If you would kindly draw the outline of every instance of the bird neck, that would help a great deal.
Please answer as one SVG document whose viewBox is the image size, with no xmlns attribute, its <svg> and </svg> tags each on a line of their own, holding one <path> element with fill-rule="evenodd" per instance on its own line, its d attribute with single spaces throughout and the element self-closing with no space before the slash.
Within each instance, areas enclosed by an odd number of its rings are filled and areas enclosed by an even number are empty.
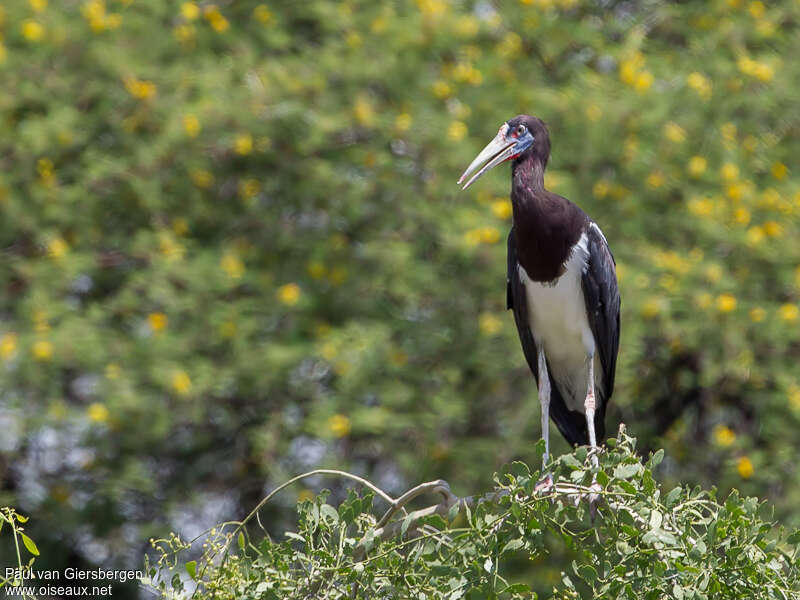
<svg viewBox="0 0 800 600">
<path fill-rule="evenodd" d="M 587 226 L 588 218 L 579 208 L 562 197 L 544 189 L 544 170 L 546 163 L 535 155 L 515 162 L 512 167 L 512 185 L 511 198 L 513 210 L 513 226 L 517 260 L 531 280 L 541 282 L 553 282 L 564 273 L 567 261 L 574 246 Z"/>
<path fill-rule="evenodd" d="M 546 164 L 535 154 L 531 154 L 523 158 L 515 160 L 512 164 L 512 190 L 511 197 L 515 214 L 523 209 L 527 212 L 541 207 L 541 199 L 545 196 L 544 179 L 544 172 Z"/>
</svg>

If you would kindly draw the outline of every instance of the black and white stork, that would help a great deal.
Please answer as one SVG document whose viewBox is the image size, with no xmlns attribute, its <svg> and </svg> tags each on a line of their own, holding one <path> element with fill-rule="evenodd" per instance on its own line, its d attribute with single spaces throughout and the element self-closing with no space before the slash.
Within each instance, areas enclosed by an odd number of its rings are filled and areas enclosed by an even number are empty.
<svg viewBox="0 0 800 600">
<path fill-rule="evenodd" d="M 544 123 L 536 117 L 520 115 L 502 124 L 497 135 L 471 163 L 459 180 L 459 185 L 474 172 L 464 185 L 464 190 L 486 172 L 502 162 L 511 160 L 513 224 L 508 239 L 507 308 L 512 309 L 526 360 L 538 384 L 538 394 L 542 410 L 542 427 L 545 444 L 545 466 L 549 457 L 549 415 L 570 444 L 597 446 L 597 438 L 603 439 L 605 432 L 604 416 L 613 391 L 620 327 L 620 300 L 614 260 L 603 233 L 582 209 L 567 199 L 544 188 L 544 174 L 550 152 L 549 135 Z"/>
</svg>

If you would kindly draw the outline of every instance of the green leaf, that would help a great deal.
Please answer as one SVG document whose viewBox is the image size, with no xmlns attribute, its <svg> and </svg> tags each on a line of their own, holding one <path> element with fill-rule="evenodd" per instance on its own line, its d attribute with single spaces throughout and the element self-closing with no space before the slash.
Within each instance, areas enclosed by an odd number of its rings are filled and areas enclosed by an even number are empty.
<svg viewBox="0 0 800 600">
<path fill-rule="evenodd" d="M 455 502 L 450 508 L 448 512 L 448 522 L 453 523 L 459 514 L 461 506 L 461 502 Z"/>
<path fill-rule="evenodd" d="M 675 505 L 682 492 L 682 486 L 677 486 L 670 491 L 667 495 L 664 501 L 666 507 L 670 508 Z"/>
<path fill-rule="evenodd" d="M 190 561 L 185 564 L 185 567 L 188 574 L 192 579 L 196 579 L 196 572 L 197 562 L 195 561 Z"/>
<path fill-rule="evenodd" d="M 490 573 L 491 573 L 493 568 L 494 564 L 490 556 L 484 561 L 483 566 L 484 570 Z"/>
<path fill-rule="evenodd" d="M 31 554 L 35 556 L 39 556 L 39 551 L 36 545 L 32 539 L 23 532 L 19 532 L 25 547 Z"/>
<path fill-rule="evenodd" d="M 521 583 L 514 583 L 509 585 L 505 588 L 501 590 L 500 594 L 524 594 L 530 592 L 530 588 L 527 584 Z"/>
<path fill-rule="evenodd" d="M 524 541 L 520 538 L 515 538 L 506 543 L 501 551 L 501 555 L 507 552 L 511 552 L 523 547 Z"/>
<path fill-rule="evenodd" d="M 663 449 L 659 449 L 652 455 L 648 462 L 648 467 L 652 469 L 658 466 L 663 460 L 665 454 Z"/>
<path fill-rule="evenodd" d="M 618 479 L 628 479 L 638 474 L 642 469 L 642 465 L 638 463 L 630 463 L 628 464 L 621 464 L 617 466 L 614 470 L 614 477 Z"/>
<path fill-rule="evenodd" d="M 332 506 L 326 503 L 320 506 L 320 514 L 321 518 L 330 520 L 334 524 L 338 523 L 339 519 L 339 515 L 336 509 Z"/>
<path fill-rule="evenodd" d="M 17 513 L 16 516 L 16 520 L 20 523 L 26 523 L 29 519 L 29 518 L 23 515 Z"/>
<path fill-rule="evenodd" d="M 243 532 L 240 532 L 238 536 L 237 541 L 238 545 L 241 550 L 244 550 L 246 544 L 245 537 Z"/>
<path fill-rule="evenodd" d="M 405 535 L 413 519 L 414 518 L 413 513 L 409 513 L 403 520 L 401 526 L 401 536 Z"/>
</svg>

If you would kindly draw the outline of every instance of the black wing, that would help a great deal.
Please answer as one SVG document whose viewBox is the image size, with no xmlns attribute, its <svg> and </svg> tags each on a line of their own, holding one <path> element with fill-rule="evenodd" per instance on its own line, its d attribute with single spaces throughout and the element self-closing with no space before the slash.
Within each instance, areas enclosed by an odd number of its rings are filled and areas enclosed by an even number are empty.
<svg viewBox="0 0 800 600">
<path fill-rule="evenodd" d="M 537 383 L 539 379 L 537 350 L 536 343 L 530 329 L 528 317 L 528 301 L 523 284 L 519 277 L 514 238 L 514 230 L 512 226 L 508 239 L 507 304 L 507 308 L 512 310 L 525 357 Z M 552 377 L 550 377 L 550 415 L 561 433 L 571 445 L 585 445 L 589 443 L 588 431 L 585 416 L 581 413 L 568 409 Z M 604 412 L 602 407 L 596 414 Z"/>
<path fill-rule="evenodd" d="M 619 345 L 620 325 L 620 296 L 616 276 L 615 261 L 604 236 L 597 225 L 592 222 L 587 231 L 589 257 L 587 266 L 582 278 L 582 285 L 589 323 L 596 343 L 596 349 L 599 354 L 602 371 L 603 389 L 596 391 L 599 400 L 595 417 L 595 427 L 598 440 L 602 440 L 605 434 L 604 419 L 607 404 L 613 392 L 616 363 Z"/>
</svg>

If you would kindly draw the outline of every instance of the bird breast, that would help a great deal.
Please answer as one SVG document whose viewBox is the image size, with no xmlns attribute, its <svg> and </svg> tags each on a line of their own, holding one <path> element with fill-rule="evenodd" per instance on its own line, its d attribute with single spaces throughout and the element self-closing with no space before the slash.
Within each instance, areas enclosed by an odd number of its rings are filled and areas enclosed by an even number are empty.
<svg viewBox="0 0 800 600">
<path fill-rule="evenodd" d="M 556 280 L 549 282 L 537 282 L 530 279 L 522 266 L 518 265 L 519 276 L 526 292 L 530 328 L 537 347 L 544 350 L 550 375 L 570 410 L 584 412 L 584 402 L 588 385 L 588 359 L 593 356 L 596 389 L 600 389 L 600 375 L 602 371 L 596 354 L 594 337 L 588 322 L 582 286 L 582 277 L 589 257 L 587 235 L 583 233 L 568 258 L 563 272 Z"/>
</svg>

